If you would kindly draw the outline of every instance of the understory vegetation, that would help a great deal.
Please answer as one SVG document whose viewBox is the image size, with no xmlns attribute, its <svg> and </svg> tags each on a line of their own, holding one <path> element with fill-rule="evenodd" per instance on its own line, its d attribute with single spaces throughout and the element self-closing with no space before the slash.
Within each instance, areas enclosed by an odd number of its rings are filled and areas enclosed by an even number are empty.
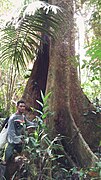
<svg viewBox="0 0 101 180">
<path fill-rule="evenodd" d="M 32 108 L 33 112 L 37 112 L 40 114 L 32 121 L 38 125 L 34 130 L 29 128 L 30 129 L 25 129 L 24 136 L 24 142 L 23 151 L 21 155 L 22 156 L 18 156 L 19 162 L 20 164 L 20 159 L 22 158 L 23 160 L 20 166 L 20 169 L 15 171 L 13 175 L 12 176 L 12 180 L 16 179 L 16 178 L 20 180 L 21 179 L 26 178 L 24 179 L 39 180 L 45 180 L 43 179 L 50 180 L 63 180 L 61 179 L 68 180 L 95 180 L 95 179 L 99 180 L 101 177 L 101 142 L 99 142 L 99 145 L 97 153 L 96 151 L 95 153 L 99 159 L 100 160 L 94 164 L 96 165 L 91 167 L 85 168 L 74 167 L 72 168 L 66 168 L 65 164 L 68 164 L 68 161 L 62 145 L 61 140 L 67 138 L 58 134 L 54 139 L 50 138 L 49 133 L 49 129 L 47 128 L 46 121 L 49 117 L 50 116 L 52 116 L 52 112 L 49 112 L 48 105 L 48 100 L 51 96 L 51 92 L 44 96 L 41 90 L 41 95 L 43 103 L 37 100 L 37 103 L 42 107 L 42 111 L 35 109 Z M 3 157 L 4 151 L 4 147 L 0 152 L 0 156 Z M 1 119 L 1 127 L 4 120 L 4 119 L 5 118 Z M 16 155 L 16 151 L 13 156 L 15 157 Z"/>
</svg>

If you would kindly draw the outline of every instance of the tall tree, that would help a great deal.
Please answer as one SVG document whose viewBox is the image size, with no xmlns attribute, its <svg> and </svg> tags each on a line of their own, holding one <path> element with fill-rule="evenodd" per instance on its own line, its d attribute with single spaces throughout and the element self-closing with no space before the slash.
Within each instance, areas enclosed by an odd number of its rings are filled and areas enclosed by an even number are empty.
<svg viewBox="0 0 101 180">
<path fill-rule="evenodd" d="M 74 37 L 74 17 L 73 1 L 69 0 L 64 1 L 60 1 L 56 3 L 64 9 L 65 17 L 64 21 L 61 25 L 58 37 L 56 41 L 51 46 L 51 50 L 49 70 L 47 84 L 47 91 L 51 91 L 52 95 L 49 101 L 49 108 L 51 112 L 54 112 L 53 116 L 47 121 L 48 126 L 51 131 L 51 135 L 59 133 L 67 138 L 62 142 L 65 150 L 74 160 L 74 162 L 80 166 L 87 166 L 92 164 L 93 160 L 97 159 L 91 151 L 85 141 L 92 147 L 94 148 L 94 145 L 99 142 L 100 133 L 96 125 L 99 121 L 99 116 L 95 116 L 93 113 L 94 108 L 82 91 L 77 75 L 77 70 L 73 63 L 75 58 Z M 85 111 L 89 116 L 84 116 Z M 87 123 L 88 119 L 90 121 Z"/>
<path fill-rule="evenodd" d="M 47 46 L 43 46 L 43 50 L 38 56 L 36 63 L 33 68 L 32 72 L 25 89 L 23 97 L 28 105 L 29 106 L 35 107 L 36 103 L 35 104 L 36 98 L 40 100 L 39 95 L 41 89 L 45 93 L 45 86 L 47 86 L 46 92 L 52 91 L 52 95 L 49 101 L 49 110 L 55 114 L 47 120 L 48 128 L 49 126 L 51 136 L 55 136 L 59 133 L 67 138 L 62 142 L 65 152 L 67 153 L 69 162 L 72 166 L 75 164 L 81 166 L 87 166 L 92 164 L 97 159 L 88 146 L 86 142 L 91 146 L 89 147 L 95 148 L 94 146 L 99 143 L 100 133 L 96 125 L 99 121 L 99 115 L 98 117 L 93 114 L 93 110 L 96 111 L 88 99 L 84 94 L 81 89 L 77 74 L 77 70 L 73 62 L 75 61 L 74 34 L 74 18 L 73 1 L 68 0 L 66 1 L 61 1 L 57 4 L 64 9 L 64 13 L 65 17 L 59 28 L 59 32 L 57 40 L 51 42 L 51 49 L 50 56 L 45 57 L 44 51 L 49 53 L 49 49 L 47 50 Z M 44 64 L 39 67 L 37 66 L 37 73 L 35 70 L 38 62 L 41 64 L 43 57 L 45 58 L 46 62 L 45 67 L 48 71 L 48 79 L 46 78 L 47 74 L 42 67 Z M 52 1 L 48 1 L 51 3 L 56 3 Z M 36 80 L 38 75 L 38 83 Z M 43 80 L 47 80 L 47 84 Z M 41 74 L 39 73 L 41 67 Z M 45 83 L 44 89 L 42 88 Z M 43 77 L 41 75 L 43 71 Z M 84 116 L 85 113 L 88 116 Z M 49 65 L 49 71 L 48 68 L 48 63 Z M 31 112 L 28 114 L 32 114 Z M 43 85 L 42 80 L 44 83 Z M 73 162 L 74 159 L 74 164 Z"/>
<path fill-rule="evenodd" d="M 99 143 L 100 133 L 96 125 L 99 122 L 98 117 L 93 114 L 94 108 L 90 102 L 87 98 L 83 93 L 80 87 L 77 74 L 77 70 L 73 63 L 75 59 L 74 36 L 74 14 L 73 1 L 69 0 L 61 0 L 58 4 L 64 11 L 64 20 L 59 28 L 58 38 L 54 41 L 51 41 L 51 46 L 49 46 L 49 38 L 47 38 L 46 44 L 42 43 L 41 48 L 38 53 L 38 55 L 33 67 L 32 72 L 26 87 L 24 93 L 23 97 L 26 102 L 28 106 L 28 110 L 29 116 L 31 113 L 31 119 L 34 115 L 30 110 L 30 106 L 35 107 L 35 100 L 39 99 L 40 93 L 39 95 L 41 89 L 45 93 L 51 91 L 52 95 L 49 101 L 49 109 L 53 114 L 47 121 L 47 125 L 49 126 L 50 132 L 50 136 L 53 137 L 59 134 L 66 137 L 61 141 L 68 161 L 67 165 L 73 166 L 75 165 L 84 167 L 92 165 L 98 159 L 93 153 L 87 144 L 88 143 L 92 149 L 95 145 Z M 32 21 L 32 17 L 28 19 L 30 23 Z M 20 53 L 18 48 L 15 54 Z M 32 37 L 30 43 L 34 43 Z M 29 41 L 25 41 L 25 46 Z M 55 3 L 55 1 L 50 1 L 51 3 Z M 26 51 L 26 52 L 30 54 L 30 51 Z M 83 116 L 86 112 L 87 116 Z M 22 57 L 22 53 L 21 55 L 18 60 Z M 46 68 L 43 71 L 42 67 Z M 49 47 L 51 48 L 49 53 Z M 47 72 L 48 74 L 48 80 L 47 77 Z M 20 45 L 24 45 L 23 43 Z M 44 60 L 46 60 L 46 64 Z M 29 32 L 28 37 L 29 39 Z M 33 46 L 30 47 L 33 48 Z"/>
</svg>

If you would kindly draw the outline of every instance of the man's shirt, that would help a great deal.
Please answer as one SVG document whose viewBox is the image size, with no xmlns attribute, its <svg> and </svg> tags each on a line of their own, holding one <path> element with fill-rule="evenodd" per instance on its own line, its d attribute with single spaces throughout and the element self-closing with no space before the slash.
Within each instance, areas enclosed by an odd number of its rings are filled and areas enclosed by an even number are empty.
<svg viewBox="0 0 101 180">
<path fill-rule="evenodd" d="M 28 126 L 36 127 L 36 124 L 33 122 L 28 121 L 24 115 L 20 115 L 15 113 L 16 114 L 11 115 L 11 116 L 8 121 L 8 129 L 7 140 L 9 143 L 13 143 L 17 144 L 22 142 L 21 137 L 22 139 L 22 132 L 24 131 L 25 125 L 27 129 Z"/>
</svg>

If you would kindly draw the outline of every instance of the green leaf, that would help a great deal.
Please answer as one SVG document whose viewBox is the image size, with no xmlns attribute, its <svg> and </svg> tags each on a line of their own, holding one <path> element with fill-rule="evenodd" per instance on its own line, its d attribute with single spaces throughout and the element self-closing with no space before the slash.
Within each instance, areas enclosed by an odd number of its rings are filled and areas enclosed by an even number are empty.
<svg viewBox="0 0 101 180">
<path fill-rule="evenodd" d="M 46 103 L 48 98 L 49 98 L 52 93 L 50 91 L 44 98 L 43 100 L 44 104 Z"/>
<path fill-rule="evenodd" d="M 35 111 L 42 115 L 43 115 L 43 112 L 39 110 L 35 109 L 34 108 Z"/>
<path fill-rule="evenodd" d="M 64 155 L 59 155 L 57 156 L 52 158 L 52 161 L 56 160 L 60 158 L 64 157 Z"/>
<path fill-rule="evenodd" d="M 41 105 L 41 107 L 43 107 L 43 103 L 37 100 L 35 101 L 39 102 L 37 103 Z"/>
<path fill-rule="evenodd" d="M 44 95 L 42 91 L 41 92 L 41 97 L 44 103 Z"/>
<path fill-rule="evenodd" d="M 41 142 L 45 137 L 46 139 L 47 134 L 45 134 L 41 137 Z"/>
<path fill-rule="evenodd" d="M 35 139 L 38 139 L 38 132 L 36 131 L 35 130 L 34 135 Z"/>
<path fill-rule="evenodd" d="M 7 22 L 5 27 L 2 29 L 1 38 L 1 45 L 0 49 L 1 53 L 0 62 L 5 62 L 3 61 L 12 62 L 13 60 L 13 63 L 19 71 L 21 66 L 25 70 L 28 63 L 31 59 L 34 59 L 36 51 L 40 46 L 40 42 L 44 41 L 42 37 L 42 34 L 47 34 L 48 36 L 55 37 L 55 32 L 56 32 L 60 22 L 61 17 L 60 12 L 61 11 L 59 7 L 51 5 L 47 3 L 43 2 L 33 2 L 32 4 L 34 8 L 32 10 L 31 4 L 24 5 L 15 16 L 11 18 L 11 21 Z M 55 13 L 59 14 L 58 15 L 57 17 Z M 35 11 L 35 9 L 36 5 L 37 7 Z M 33 5 L 36 4 L 35 6 Z"/>
<path fill-rule="evenodd" d="M 42 119 L 44 119 L 48 116 L 49 112 L 46 112 L 48 113 L 44 113 L 42 116 Z"/>
</svg>

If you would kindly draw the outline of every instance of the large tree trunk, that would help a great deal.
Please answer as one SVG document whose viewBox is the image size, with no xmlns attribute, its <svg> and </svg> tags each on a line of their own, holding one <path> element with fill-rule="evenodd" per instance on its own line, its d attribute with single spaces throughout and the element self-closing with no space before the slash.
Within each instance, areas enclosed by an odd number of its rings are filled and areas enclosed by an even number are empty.
<svg viewBox="0 0 101 180">
<path fill-rule="evenodd" d="M 58 37 L 55 43 L 50 47 L 52 47 L 50 55 L 50 61 L 48 78 L 47 83 L 47 92 L 52 92 L 52 96 L 49 100 L 49 110 L 54 114 L 47 120 L 47 124 L 49 127 L 51 136 L 56 136 L 58 133 L 66 137 L 66 139 L 62 141 L 64 148 L 65 152 L 67 152 L 72 159 L 73 159 L 77 166 L 84 167 L 91 166 L 94 162 L 98 160 L 98 159 L 93 153 L 87 144 L 93 147 L 95 142 L 98 144 L 100 135 L 98 130 L 95 124 L 98 123 L 98 119 L 94 117 L 93 122 L 90 116 L 89 117 L 90 119 L 87 125 L 87 120 L 83 113 L 87 112 L 91 112 L 93 107 L 88 99 L 84 95 L 82 91 L 78 80 L 76 67 L 74 65 L 75 58 L 74 37 L 74 24 L 73 17 L 74 13 L 73 6 L 73 1 L 69 0 L 58 1 L 59 6 L 63 7 L 65 15 L 64 21 L 61 25 L 59 32 Z M 96 123 L 93 123 L 94 120 Z M 78 130 L 77 125 L 79 128 Z M 86 144 L 85 139 L 87 142 Z"/>
<path fill-rule="evenodd" d="M 56 135 L 59 133 L 67 138 L 67 141 L 62 141 L 63 145 L 65 144 L 64 148 L 67 153 L 74 159 L 75 163 L 81 166 L 85 166 L 90 165 L 97 159 L 91 151 L 87 144 L 85 143 L 84 138 L 88 144 L 92 147 L 99 145 L 98 144 L 101 133 L 99 129 L 98 129 L 96 125 L 99 121 L 96 116 L 93 115 L 92 110 L 96 111 L 95 110 L 90 102 L 81 90 L 77 75 L 77 70 L 74 64 L 75 59 L 74 36 L 74 26 L 73 17 L 74 13 L 73 8 L 73 2 L 70 0 L 65 0 L 63 1 L 59 1 L 58 5 L 64 9 L 65 17 L 63 22 L 61 25 L 58 37 L 55 43 L 52 43 L 51 48 L 52 46 L 50 57 L 50 65 L 49 69 L 48 80 L 47 80 L 47 76 L 49 60 L 49 44 L 45 44 L 41 53 L 39 51 L 38 57 L 33 67 L 32 72 L 24 92 L 23 98 L 26 102 L 28 107 L 27 111 L 30 118 L 32 118 L 36 115 L 30 109 L 30 107 L 34 107 L 39 109 L 38 104 L 36 104 L 36 99 L 41 100 L 40 93 L 40 89 L 45 93 L 46 83 L 46 79 L 47 81 L 47 92 L 51 91 L 52 95 L 49 102 L 50 111 L 55 113 L 49 120 L 48 123 L 51 130 L 51 135 Z M 88 115 L 84 117 L 84 113 L 88 113 Z M 72 146 L 68 143 L 72 141 Z M 86 159 L 84 164 L 84 158 Z M 75 148 L 75 154 L 74 151 L 74 146 Z M 82 155 L 85 154 L 85 156 Z"/>
<path fill-rule="evenodd" d="M 50 59 L 50 67 L 48 81 L 47 80 L 47 76 L 49 64 L 49 52 L 50 44 L 48 36 L 44 36 L 46 43 L 42 43 L 36 60 L 33 66 L 33 68 L 30 77 L 28 81 L 22 98 L 24 99 L 27 105 L 27 114 L 29 118 L 29 119 L 33 119 L 36 115 L 36 113 L 32 111 L 30 107 L 34 108 L 39 109 L 41 108 L 37 102 L 36 103 L 36 99 L 41 100 L 40 94 L 40 90 L 42 90 L 44 94 L 45 93 L 46 87 L 46 83 L 48 83 L 47 87 L 48 91 L 52 91 L 53 95 L 55 99 L 52 100 L 54 105 L 53 107 L 53 111 L 55 110 L 54 108 L 56 101 L 58 106 L 58 101 L 56 100 L 56 95 L 58 99 L 59 94 L 61 99 L 60 101 L 63 107 L 63 105 L 62 101 L 64 101 L 65 100 L 68 105 L 73 118 L 76 124 L 79 128 L 83 136 L 92 149 L 96 149 L 100 140 L 101 133 L 100 129 L 97 125 L 101 122 L 99 114 L 95 114 L 95 110 L 93 106 L 86 96 L 84 94 L 80 86 L 80 84 L 78 80 L 77 71 L 75 64 L 74 32 L 74 28 L 73 15 L 74 15 L 73 8 L 73 2 L 68 0 L 65 1 L 59 1 L 58 5 L 64 9 L 65 16 L 65 20 L 64 21 L 59 28 L 60 29 L 59 34 L 57 40 L 57 42 L 51 44 L 52 49 L 53 48 Z M 54 4 L 55 2 L 56 1 L 49 0 L 49 3 Z M 54 93 L 54 89 L 56 89 L 55 91 Z M 67 109 L 67 104 L 66 107 Z"/>
<path fill-rule="evenodd" d="M 40 91 L 42 91 L 44 95 L 46 88 L 47 76 L 49 64 L 49 53 L 50 41 L 47 35 L 44 35 L 43 38 L 43 42 L 41 42 L 40 49 L 39 49 L 37 57 L 35 62 L 33 66 L 33 68 L 31 74 L 29 78 L 23 94 L 22 99 L 24 99 L 26 103 L 27 107 L 26 112 L 27 110 L 27 115 L 29 119 L 33 119 L 37 114 L 36 112 L 31 110 L 31 107 L 36 109 L 41 110 L 39 105 L 36 101 L 36 100 L 43 101 L 41 100 Z"/>
<path fill-rule="evenodd" d="M 92 103 L 91 103 L 83 92 L 80 86 L 77 76 L 76 72 L 72 65 L 70 67 L 70 81 L 69 85 L 70 99 L 70 107 L 71 113 L 74 119 L 74 120 L 79 128 L 84 137 L 86 141 L 93 150 L 97 150 L 96 149 L 99 143 L 101 134 L 100 130 L 98 126 L 101 122 L 100 115 L 99 113 L 96 113 L 96 110 Z"/>
</svg>

